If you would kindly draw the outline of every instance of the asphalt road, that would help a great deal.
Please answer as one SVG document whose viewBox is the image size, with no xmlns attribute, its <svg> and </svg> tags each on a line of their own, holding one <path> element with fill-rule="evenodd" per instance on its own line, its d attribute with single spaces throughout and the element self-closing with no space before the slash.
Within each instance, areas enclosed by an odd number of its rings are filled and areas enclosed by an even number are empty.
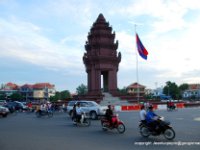
<svg viewBox="0 0 200 150">
<path fill-rule="evenodd" d="M 126 131 L 124 134 L 120 134 L 115 130 L 106 132 L 102 131 L 99 119 L 92 122 L 90 127 L 77 127 L 73 125 L 70 119 L 67 114 L 63 113 L 58 113 L 54 114 L 53 118 L 36 118 L 34 113 L 31 114 L 21 113 L 9 115 L 7 118 L 0 118 L 0 150 L 114 150 L 155 149 L 164 149 L 168 150 L 171 149 L 173 150 L 182 148 L 181 149 L 200 150 L 200 108 L 189 108 L 171 112 L 168 112 L 165 110 L 155 112 L 161 116 L 165 116 L 166 120 L 170 120 L 174 129 L 176 133 L 176 138 L 172 141 L 166 140 L 163 136 L 144 138 L 139 134 L 138 127 L 138 123 L 139 117 L 138 112 L 125 112 L 119 113 L 120 117 L 124 122 L 126 127 Z"/>
</svg>

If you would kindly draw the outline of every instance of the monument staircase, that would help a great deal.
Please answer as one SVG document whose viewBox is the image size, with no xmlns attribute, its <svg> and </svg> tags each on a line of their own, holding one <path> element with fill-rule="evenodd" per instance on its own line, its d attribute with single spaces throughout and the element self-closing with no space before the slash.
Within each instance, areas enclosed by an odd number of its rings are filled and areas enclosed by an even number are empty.
<svg viewBox="0 0 200 150">
<path fill-rule="evenodd" d="M 101 94 L 105 95 L 104 96 L 103 99 L 100 103 L 101 106 L 113 105 L 117 106 L 115 105 L 129 105 L 131 104 L 127 101 L 126 100 L 122 100 L 118 97 L 114 97 L 109 93 L 105 92 Z"/>
</svg>

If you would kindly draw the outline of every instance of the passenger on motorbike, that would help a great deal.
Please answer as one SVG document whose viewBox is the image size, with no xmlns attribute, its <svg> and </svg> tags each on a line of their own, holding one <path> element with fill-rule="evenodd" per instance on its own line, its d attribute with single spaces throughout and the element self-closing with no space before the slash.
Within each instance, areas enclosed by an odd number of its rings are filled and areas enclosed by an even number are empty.
<svg viewBox="0 0 200 150">
<path fill-rule="evenodd" d="M 150 106 L 149 109 L 148 113 L 147 111 L 146 120 L 147 124 L 153 131 L 157 131 L 159 127 L 159 121 L 158 123 L 159 116 L 158 115 L 154 113 L 153 108 L 153 106 Z"/>
<path fill-rule="evenodd" d="M 42 111 L 43 112 L 47 111 L 47 108 L 45 103 L 41 104 L 40 107 L 39 114 L 42 115 Z"/>
<path fill-rule="evenodd" d="M 52 111 L 52 103 L 48 102 L 46 104 L 46 109 L 48 112 Z"/>
<path fill-rule="evenodd" d="M 139 112 L 141 122 L 145 124 L 146 122 L 146 113 L 145 106 L 143 104 L 141 107 L 140 114 Z"/>
<path fill-rule="evenodd" d="M 77 103 L 76 112 L 76 116 L 77 122 L 80 122 L 81 118 L 81 116 L 83 112 L 82 108 L 80 107 L 80 103 Z"/>
<path fill-rule="evenodd" d="M 112 119 L 113 115 L 113 111 L 110 104 L 109 106 L 108 104 L 108 109 L 106 111 L 105 115 L 106 119 L 109 121 L 111 128 L 113 125 Z"/>
</svg>

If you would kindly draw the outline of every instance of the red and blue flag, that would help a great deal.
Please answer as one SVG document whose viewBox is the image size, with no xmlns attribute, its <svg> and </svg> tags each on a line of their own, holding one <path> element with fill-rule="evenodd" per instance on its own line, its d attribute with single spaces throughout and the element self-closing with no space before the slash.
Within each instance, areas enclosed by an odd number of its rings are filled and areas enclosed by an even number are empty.
<svg viewBox="0 0 200 150">
<path fill-rule="evenodd" d="M 147 60 L 148 51 L 146 49 L 143 45 L 137 33 L 136 34 L 136 41 L 137 49 L 139 54 L 143 59 Z"/>
</svg>

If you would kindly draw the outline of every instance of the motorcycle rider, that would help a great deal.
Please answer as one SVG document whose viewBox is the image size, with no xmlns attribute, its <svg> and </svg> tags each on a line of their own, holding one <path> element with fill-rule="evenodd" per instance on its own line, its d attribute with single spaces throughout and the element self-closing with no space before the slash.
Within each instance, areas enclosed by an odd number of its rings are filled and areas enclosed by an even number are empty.
<svg viewBox="0 0 200 150">
<path fill-rule="evenodd" d="M 73 120 L 77 117 L 76 108 L 76 104 L 74 104 L 72 111 L 72 120 Z"/>
<path fill-rule="evenodd" d="M 176 107 L 174 103 L 170 100 L 167 104 L 167 107 L 172 110 L 174 110 Z"/>
<path fill-rule="evenodd" d="M 113 125 L 112 119 L 113 115 L 113 111 L 110 104 L 109 106 L 108 104 L 108 109 L 106 111 L 105 115 L 106 119 L 109 121 L 111 128 Z"/>
<path fill-rule="evenodd" d="M 159 122 L 156 120 L 160 117 L 158 115 L 154 113 L 152 104 L 150 107 L 149 105 L 149 110 L 146 115 L 146 121 L 150 128 L 154 131 L 158 130 L 159 126 Z"/>
</svg>

